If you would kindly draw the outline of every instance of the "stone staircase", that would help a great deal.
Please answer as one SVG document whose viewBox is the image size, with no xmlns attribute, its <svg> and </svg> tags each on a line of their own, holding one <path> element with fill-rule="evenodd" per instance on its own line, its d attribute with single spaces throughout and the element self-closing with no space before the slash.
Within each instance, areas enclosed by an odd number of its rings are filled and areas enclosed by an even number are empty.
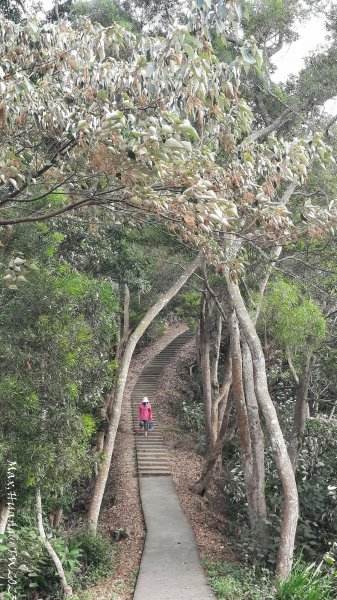
<svg viewBox="0 0 337 600">
<path fill-rule="evenodd" d="M 153 393 L 158 384 L 158 380 L 163 369 L 170 361 L 178 350 L 179 350 L 195 335 L 188 330 L 176 338 L 145 367 L 140 376 L 133 390 L 131 399 L 132 407 L 133 420 L 136 442 L 136 447 L 139 476 L 169 476 L 171 474 L 168 456 L 160 429 L 160 424 L 157 423 L 155 407 L 153 404 Z M 154 417 L 154 429 L 149 431 L 147 436 L 140 430 L 138 422 L 138 407 L 144 396 L 148 397 L 153 409 Z"/>
</svg>

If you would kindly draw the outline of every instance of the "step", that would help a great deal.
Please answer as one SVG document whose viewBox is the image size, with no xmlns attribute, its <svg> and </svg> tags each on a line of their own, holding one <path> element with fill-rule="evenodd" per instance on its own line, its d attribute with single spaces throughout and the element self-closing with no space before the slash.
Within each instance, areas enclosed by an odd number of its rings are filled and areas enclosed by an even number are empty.
<svg viewBox="0 0 337 600">
<path fill-rule="evenodd" d="M 149 436 L 139 435 L 137 436 L 136 437 L 136 441 L 137 445 L 153 446 L 154 444 L 158 445 L 162 445 L 164 448 L 164 442 L 162 437 L 154 437 L 151 439 L 149 439 Z"/>
<path fill-rule="evenodd" d="M 149 467 L 145 466 L 140 466 L 138 469 L 139 473 L 150 472 L 164 472 L 169 473 L 171 472 L 169 466 L 162 466 L 164 467 L 158 466 Z"/>
<path fill-rule="evenodd" d="M 149 476 L 171 476 L 171 472 L 167 470 L 139 470 L 138 473 L 138 475 L 142 477 Z"/>
<path fill-rule="evenodd" d="M 155 381 L 153 380 L 146 382 L 146 381 L 141 384 L 137 385 L 137 392 L 139 393 L 144 389 L 146 389 L 151 386 L 154 388 L 157 382 L 158 378 L 158 376 L 156 376 L 156 380 Z"/>
<path fill-rule="evenodd" d="M 162 460 L 154 460 L 148 459 L 144 460 L 139 458 L 138 462 L 138 466 L 141 467 L 153 467 L 153 466 L 157 467 L 170 469 L 170 463 L 169 461 L 164 459 Z"/>
<path fill-rule="evenodd" d="M 166 467 L 169 468 L 170 464 L 168 460 L 158 460 L 144 459 L 140 460 L 139 459 L 138 466 L 141 467 L 157 467 L 162 468 Z"/>
<path fill-rule="evenodd" d="M 166 453 L 165 449 L 161 450 L 160 448 L 154 449 L 142 448 L 138 448 L 137 451 L 137 456 L 140 458 L 148 457 L 152 458 L 157 457 L 158 459 L 167 458 L 168 456 L 167 451 Z"/>
<path fill-rule="evenodd" d="M 170 472 L 170 470 L 169 466 L 140 466 L 139 465 L 138 470 L 140 473 L 149 472 Z"/>
<path fill-rule="evenodd" d="M 163 453 L 155 452 L 141 451 L 143 450 L 137 452 L 137 457 L 142 460 L 143 458 L 146 459 L 148 458 L 152 460 L 154 459 L 157 460 L 168 460 L 168 457 L 167 452 L 161 452 Z"/>
<path fill-rule="evenodd" d="M 154 447 L 158 448 L 156 449 L 161 449 L 167 451 L 165 446 L 163 442 L 160 440 L 156 440 L 156 443 L 152 442 L 151 444 L 142 443 L 142 441 L 138 440 L 137 439 L 136 447 L 139 448 L 148 448 L 153 450 Z"/>
<path fill-rule="evenodd" d="M 144 441 L 150 441 L 149 439 L 150 437 L 152 441 L 159 441 L 164 442 L 162 434 L 159 430 L 155 433 L 151 432 L 155 430 L 149 431 L 147 437 L 140 429 L 138 425 L 136 433 L 135 434 L 137 440 L 144 439 Z"/>
<path fill-rule="evenodd" d="M 145 441 L 149 441 L 150 439 L 155 440 L 159 440 L 157 439 L 163 440 L 163 436 L 161 432 L 158 429 L 148 430 L 148 434 L 146 437 L 144 433 L 138 425 L 136 434 L 137 438 L 144 438 Z M 137 422 L 138 424 L 138 419 Z"/>
<path fill-rule="evenodd" d="M 146 436 L 143 434 L 136 434 L 136 440 L 137 444 L 142 443 L 148 445 L 153 445 L 154 443 L 159 444 L 159 443 L 164 444 L 164 441 L 162 436 L 158 434 L 157 436 L 153 435 L 150 439 L 150 435 Z"/>
<path fill-rule="evenodd" d="M 169 466 L 161 467 L 163 468 L 158 468 L 157 466 L 153 465 L 154 466 L 144 467 L 139 467 L 138 470 L 139 474 L 150 473 L 154 473 L 152 474 L 159 473 L 169 473 L 171 474 Z"/>
<path fill-rule="evenodd" d="M 137 448 L 137 458 L 140 458 L 146 456 L 156 456 L 159 450 L 160 453 L 161 449 L 160 447 L 151 449 L 147 448 L 146 448 L 140 447 L 142 448 Z M 167 457 L 168 456 L 167 453 L 163 453 L 162 455 L 163 457 Z"/>
<path fill-rule="evenodd" d="M 137 431 L 135 434 L 137 438 L 144 438 L 146 442 L 148 438 L 154 440 L 159 440 L 163 441 L 163 436 L 159 428 L 156 428 L 152 430 L 148 430 L 148 435 L 146 436 L 139 426 L 138 423 L 138 419 L 137 421 Z"/>
<path fill-rule="evenodd" d="M 167 462 L 159 462 L 153 461 L 151 462 L 139 462 L 138 464 L 138 468 L 143 469 L 148 469 L 157 468 L 160 470 L 170 470 L 170 463 L 166 461 Z"/>
<path fill-rule="evenodd" d="M 150 436 L 145 437 L 144 434 L 140 435 L 137 435 L 136 433 L 136 441 L 138 445 L 143 443 L 143 441 L 145 445 L 151 445 L 151 447 L 154 443 L 162 445 L 164 448 L 164 442 L 162 438 L 163 437 L 153 437 L 152 440 L 150 440 L 146 439 Z"/>
<path fill-rule="evenodd" d="M 138 449 L 137 454 L 139 458 L 148 457 L 161 459 L 162 458 L 167 458 L 168 455 L 165 449 L 161 451 L 159 449 L 155 451 L 154 450 L 142 449 Z"/>
<path fill-rule="evenodd" d="M 155 443 L 153 442 L 159 443 L 159 442 L 163 444 L 164 442 L 163 438 L 161 434 L 153 435 L 150 439 L 150 435 L 146 436 L 145 437 L 144 433 L 138 433 L 138 431 L 135 435 L 136 437 L 136 441 L 138 442 L 151 443 Z"/>
<path fill-rule="evenodd" d="M 163 442 L 159 441 L 153 441 L 155 442 L 147 443 L 137 442 L 136 444 L 136 448 L 144 448 L 161 449 L 161 448 L 165 449 Z"/>
<path fill-rule="evenodd" d="M 143 431 L 142 433 L 138 425 L 136 436 L 137 441 L 142 440 L 145 442 L 154 441 L 163 441 L 163 437 L 160 431 L 150 430 L 149 429 L 148 434 L 146 437 Z"/>
<path fill-rule="evenodd" d="M 150 440 L 147 439 L 151 436 L 146 436 L 142 433 L 135 432 L 134 434 L 136 438 L 136 442 L 138 443 L 144 441 L 145 443 Z M 153 436 L 150 437 L 153 439 L 149 442 L 153 443 L 156 442 L 157 444 L 160 443 L 163 445 L 164 445 L 164 441 L 163 437 L 158 435 L 157 437 Z"/>
</svg>

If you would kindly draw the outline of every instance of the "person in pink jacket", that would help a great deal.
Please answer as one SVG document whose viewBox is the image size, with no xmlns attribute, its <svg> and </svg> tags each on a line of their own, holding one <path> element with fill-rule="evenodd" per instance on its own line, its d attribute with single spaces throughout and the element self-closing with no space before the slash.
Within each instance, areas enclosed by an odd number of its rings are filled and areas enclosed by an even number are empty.
<svg viewBox="0 0 337 600">
<path fill-rule="evenodd" d="M 147 436 L 148 428 L 149 428 L 149 424 L 153 419 L 152 414 L 152 410 L 151 406 L 147 397 L 144 397 L 142 401 L 139 405 L 138 415 L 139 421 L 139 425 L 143 428 L 145 432 L 145 436 Z"/>
</svg>

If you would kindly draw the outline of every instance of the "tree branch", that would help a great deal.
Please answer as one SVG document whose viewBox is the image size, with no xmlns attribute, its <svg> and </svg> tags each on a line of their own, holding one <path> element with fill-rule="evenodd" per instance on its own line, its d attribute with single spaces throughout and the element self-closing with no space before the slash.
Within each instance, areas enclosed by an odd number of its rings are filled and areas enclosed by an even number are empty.
<svg viewBox="0 0 337 600">
<path fill-rule="evenodd" d="M 289 121 L 294 111 L 290 108 L 288 108 L 282 112 L 280 116 L 267 126 L 253 132 L 249 135 L 242 141 L 247 142 L 251 142 L 259 140 L 259 139 L 268 135 L 282 126 Z"/>
<path fill-rule="evenodd" d="M 36 502 L 37 520 L 39 533 L 45 547 L 54 564 L 61 582 L 62 588 L 66 597 L 73 597 L 72 587 L 67 582 L 63 567 L 60 559 L 46 536 L 43 523 L 42 514 L 42 506 L 40 489 L 38 486 L 36 489 Z"/>
<path fill-rule="evenodd" d="M 268 114 L 264 101 L 263 96 L 261 93 L 257 93 L 256 98 L 256 103 L 260 111 L 261 115 L 262 118 L 265 124 L 265 126 L 269 126 L 270 125 L 272 121 L 269 115 Z"/>
<path fill-rule="evenodd" d="M 284 35 L 283 33 L 279 33 L 279 37 L 277 43 L 270 47 L 266 49 L 266 51 L 268 58 L 272 58 L 271 57 L 282 49 L 284 42 Z"/>
<path fill-rule="evenodd" d="M 224 321 L 227 322 L 228 319 L 226 314 L 225 313 L 217 296 L 210 286 L 208 280 L 206 273 L 204 271 L 204 278 L 203 280 L 208 291 L 213 298 Z"/>
<path fill-rule="evenodd" d="M 52 167 L 55 163 L 58 157 L 65 153 L 67 151 L 71 149 L 77 144 L 77 140 L 73 138 L 68 141 L 65 145 L 56 152 L 50 161 L 38 170 L 33 176 L 34 179 L 38 179 L 40 177 Z M 16 190 L 10 194 L 3 200 L 0 203 L 1 207 L 15 198 L 24 191 L 26 190 L 29 184 L 27 181 L 21 188 Z"/>
<path fill-rule="evenodd" d="M 226 33 L 224 33 L 224 35 L 227 41 L 232 44 L 238 47 L 242 47 L 243 45 L 243 41 L 240 40 L 234 36 L 230 34 Z"/>
<path fill-rule="evenodd" d="M 0 220 L 0 225 L 5 225 L 16 224 L 24 222 L 35 222 L 47 220 L 54 217 L 77 208 L 97 204 L 96 200 L 90 200 L 86 199 L 65 206 L 61 208 L 45 214 L 40 214 L 24 217 L 17 217 L 6 219 Z"/>
<path fill-rule="evenodd" d="M 332 117 L 326 126 L 325 131 L 326 135 L 330 136 L 329 132 L 329 129 L 336 123 L 337 119 L 337 115 L 333 116 L 335 117 Z"/>
<path fill-rule="evenodd" d="M 299 378 L 296 371 L 292 361 L 291 354 L 289 348 L 286 348 L 286 354 L 289 367 L 294 379 L 296 385 L 298 386 L 299 384 Z"/>
</svg>

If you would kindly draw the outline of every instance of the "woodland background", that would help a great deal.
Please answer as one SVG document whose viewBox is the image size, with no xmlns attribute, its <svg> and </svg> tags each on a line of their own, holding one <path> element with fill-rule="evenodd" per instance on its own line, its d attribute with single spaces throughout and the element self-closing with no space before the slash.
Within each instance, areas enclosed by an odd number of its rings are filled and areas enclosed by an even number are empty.
<svg viewBox="0 0 337 600">
<path fill-rule="evenodd" d="M 336 127 L 337 117 L 325 113 L 324 102 L 335 97 L 337 86 L 337 4 L 304 0 L 214 1 L 198 0 L 187 9 L 184 2 L 115 2 L 103 0 L 58 3 L 42 17 L 29 13 L 21 2 L 1 0 L 0 134 L 1 368 L 0 478 L 1 518 L 0 572 L 4 598 L 9 598 L 7 566 L 13 537 L 18 549 L 16 584 L 23 598 L 88 597 L 85 587 L 107 575 L 117 546 L 105 537 L 99 521 L 131 357 L 163 334 L 168 323 L 179 319 L 196 332 L 196 363 L 187 365 L 183 373 L 190 391 L 174 407 L 184 430 L 198 432 L 197 452 L 205 458 L 195 489 L 203 497 L 217 472 L 226 475 L 225 490 L 237 559 L 266 584 L 271 598 L 336 598 L 337 465 L 336 386 Z M 272 56 L 299 36 L 298 26 L 315 13 L 326 13 L 329 46 L 307 57 L 304 70 L 283 84 L 272 83 Z M 235 588 L 235 577 L 221 564 L 207 566 L 218 597 L 260 598 L 257 591 Z M 8 531 L 9 512 L 6 492 L 8 461 L 16 460 L 16 529 Z"/>
</svg>

